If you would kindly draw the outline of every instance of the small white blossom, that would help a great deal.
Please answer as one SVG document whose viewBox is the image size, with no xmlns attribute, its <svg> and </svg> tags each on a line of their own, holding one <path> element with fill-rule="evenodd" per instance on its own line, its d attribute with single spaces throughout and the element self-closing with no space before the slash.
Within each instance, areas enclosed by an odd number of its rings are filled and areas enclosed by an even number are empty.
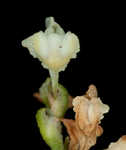
<svg viewBox="0 0 126 150">
<path fill-rule="evenodd" d="M 71 58 L 76 58 L 76 53 L 79 52 L 80 49 L 78 37 L 74 34 L 70 32 L 68 32 L 65 34 L 64 30 L 55 22 L 53 17 L 50 17 L 46 19 L 46 28 L 45 32 L 41 31 L 37 33 L 34 34 L 26 39 L 22 41 L 22 45 L 27 48 L 29 49 L 29 51 L 33 57 L 38 58 L 42 63 L 44 67 L 48 69 L 56 72 L 60 72 L 60 71 L 65 69 Z"/>
</svg>

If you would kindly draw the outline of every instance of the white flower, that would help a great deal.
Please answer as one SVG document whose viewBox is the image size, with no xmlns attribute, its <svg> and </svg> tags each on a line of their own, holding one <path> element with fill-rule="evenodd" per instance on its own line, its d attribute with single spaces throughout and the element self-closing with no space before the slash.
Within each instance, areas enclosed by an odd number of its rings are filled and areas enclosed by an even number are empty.
<svg viewBox="0 0 126 150">
<path fill-rule="evenodd" d="M 45 32 L 40 31 L 40 32 L 34 34 L 26 39 L 22 41 L 22 45 L 27 48 L 29 49 L 29 51 L 33 57 L 38 58 L 42 63 L 45 68 L 58 72 L 65 69 L 71 58 L 76 58 L 76 53 L 79 52 L 80 49 L 78 37 L 74 34 L 70 32 L 68 32 L 65 34 L 62 28 L 55 22 L 53 17 L 50 17 L 46 19 L 46 24 L 47 30 L 46 28 Z"/>
</svg>

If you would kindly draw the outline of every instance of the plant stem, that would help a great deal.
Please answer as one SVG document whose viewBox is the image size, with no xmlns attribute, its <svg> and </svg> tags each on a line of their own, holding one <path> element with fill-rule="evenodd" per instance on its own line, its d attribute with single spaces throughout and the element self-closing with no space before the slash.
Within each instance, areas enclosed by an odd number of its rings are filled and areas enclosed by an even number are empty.
<svg viewBox="0 0 126 150">
<path fill-rule="evenodd" d="M 58 85 L 59 74 L 60 73 L 55 71 L 49 70 L 50 76 L 51 76 L 52 88 L 53 93 L 55 98 L 56 98 Z"/>
</svg>

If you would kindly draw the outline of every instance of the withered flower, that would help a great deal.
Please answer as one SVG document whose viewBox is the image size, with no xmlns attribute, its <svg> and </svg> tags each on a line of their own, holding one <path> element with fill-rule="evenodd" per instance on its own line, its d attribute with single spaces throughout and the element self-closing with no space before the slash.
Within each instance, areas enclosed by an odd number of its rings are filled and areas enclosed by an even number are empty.
<svg viewBox="0 0 126 150">
<path fill-rule="evenodd" d="M 110 144 L 108 149 L 106 150 L 126 150 L 126 135 L 125 135 L 121 137 L 117 142 L 113 143 Z"/>
<path fill-rule="evenodd" d="M 97 97 L 97 90 L 95 86 L 93 85 L 91 85 L 86 93 L 86 95 L 82 96 L 77 96 L 77 97 L 73 99 L 73 104 L 74 108 L 73 109 L 75 112 L 75 122 L 74 120 L 66 119 L 62 119 L 62 121 L 66 127 L 69 134 L 70 138 L 69 150 L 89 150 L 91 146 L 95 145 L 96 143 L 96 138 L 102 134 L 103 133 L 103 129 L 102 128 L 99 124 L 101 119 L 103 119 L 103 114 L 108 112 L 109 111 L 109 107 L 107 105 L 103 104 L 99 97 Z"/>
</svg>

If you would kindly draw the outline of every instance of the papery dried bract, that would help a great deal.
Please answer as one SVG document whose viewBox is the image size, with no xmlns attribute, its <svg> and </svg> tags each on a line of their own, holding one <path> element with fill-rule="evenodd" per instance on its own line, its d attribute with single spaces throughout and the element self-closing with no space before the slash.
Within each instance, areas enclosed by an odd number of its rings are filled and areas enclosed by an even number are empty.
<svg viewBox="0 0 126 150">
<path fill-rule="evenodd" d="M 75 120 L 69 119 L 60 119 L 64 124 L 67 129 L 68 133 L 70 137 L 70 139 L 69 150 L 88 150 L 91 146 L 95 145 L 96 141 L 96 135 L 99 136 L 103 133 L 103 132 L 102 128 L 98 125 L 96 129 L 98 130 L 96 131 L 94 130 L 90 136 L 86 136 L 83 131 L 83 130 L 80 129 Z"/>
<path fill-rule="evenodd" d="M 61 120 L 67 129 L 68 133 L 70 137 L 70 139 L 69 150 L 78 150 L 79 147 L 80 149 L 80 143 L 82 143 L 82 141 L 85 141 L 85 136 L 83 136 L 83 134 L 76 124 L 75 120 L 69 119 L 61 119 Z"/>
</svg>

